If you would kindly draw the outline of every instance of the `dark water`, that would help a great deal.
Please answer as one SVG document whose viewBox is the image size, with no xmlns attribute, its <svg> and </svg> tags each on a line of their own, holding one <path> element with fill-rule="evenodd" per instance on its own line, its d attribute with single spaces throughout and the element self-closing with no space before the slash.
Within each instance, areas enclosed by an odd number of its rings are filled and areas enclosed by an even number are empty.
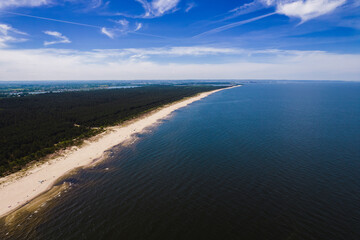
<svg viewBox="0 0 360 240">
<path fill-rule="evenodd" d="M 217 93 L 176 112 L 172 117 L 148 133 L 142 134 L 135 145 L 114 148 L 113 153 L 105 163 L 93 169 L 84 170 L 64 181 L 73 183 L 71 189 L 39 208 L 37 213 L 24 213 L 9 225 L 0 227 L 0 239 L 180 239 L 360 239 L 360 83 L 296 83 L 290 84 L 253 84 Z"/>
</svg>

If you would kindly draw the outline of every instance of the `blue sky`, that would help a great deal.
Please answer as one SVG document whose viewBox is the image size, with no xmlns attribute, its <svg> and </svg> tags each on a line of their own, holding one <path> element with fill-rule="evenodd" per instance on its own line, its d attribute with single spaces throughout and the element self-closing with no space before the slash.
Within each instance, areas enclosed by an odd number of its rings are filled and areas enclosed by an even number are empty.
<svg viewBox="0 0 360 240">
<path fill-rule="evenodd" d="M 288 79 L 311 80 L 360 80 L 360 0 L 230 0 L 226 1 L 212 0 L 37 0 L 0 0 L 0 80 L 90 80 L 173 79 Z"/>
</svg>

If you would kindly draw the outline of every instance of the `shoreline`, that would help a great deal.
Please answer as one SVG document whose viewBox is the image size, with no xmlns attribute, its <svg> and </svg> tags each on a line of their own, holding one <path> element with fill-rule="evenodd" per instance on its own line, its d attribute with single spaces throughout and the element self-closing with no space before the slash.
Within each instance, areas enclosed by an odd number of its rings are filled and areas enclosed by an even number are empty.
<svg viewBox="0 0 360 240">
<path fill-rule="evenodd" d="M 50 190 L 53 187 L 57 180 L 66 175 L 79 168 L 84 168 L 92 166 L 100 162 L 106 158 L 106 151 L 113 147 L 133 138 L 134 135 L 142 132 L 168 116 L 175 111 L 212 94 L 224 90 L 239 86 L 230 86 L 232 87 L 223 88 L 207 92 L 200 93 L 194 96 L 177 101 L 151 111 L 131 120 L 119 125 L 106 128 L 106 131 L 88 139 L 79 147 L 74 146 L 65 150 L 58 155 L 50 155 L 44 162 L 36 163 L 28 169 L 11 174 L 0 179 L 0 219 L 19 209 L 25 206 L 34 199 Z"/>
</svg>

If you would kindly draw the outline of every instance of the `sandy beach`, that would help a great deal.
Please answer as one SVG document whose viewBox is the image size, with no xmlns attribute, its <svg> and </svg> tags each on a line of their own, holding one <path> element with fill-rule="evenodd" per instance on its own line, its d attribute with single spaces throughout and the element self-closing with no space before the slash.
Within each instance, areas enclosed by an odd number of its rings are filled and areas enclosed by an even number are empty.
<svg viewBox="0 0 360 240">
<path fill-rule="evenodd" d="M 141 132 L 155 124 L 160 120 L 168 117 L 171 113 L 192 103 L 208 96 L 214 93 L 228 88 L 224 88 L 204 93 L 179 101 L 156 110 L 139 118 L 118 126 L 110 127 L 104 132 L 86 141 L 79 147 L 73 147 L 64 151 L 65 152 L 54 158 L 49 157 L 47 161 L 32 167 L 25 171 L 21 171 L 2 178 L 0 178 L 0 218 L 25 205 L 37 196 L 49 190 L 58 179 L 63 176 L 78 168 L 87 167 L 99 162 L 106 157 L 105 152 L 111 148 L 126 141 L 131 139 L 134 135 Z"/>
</svg>

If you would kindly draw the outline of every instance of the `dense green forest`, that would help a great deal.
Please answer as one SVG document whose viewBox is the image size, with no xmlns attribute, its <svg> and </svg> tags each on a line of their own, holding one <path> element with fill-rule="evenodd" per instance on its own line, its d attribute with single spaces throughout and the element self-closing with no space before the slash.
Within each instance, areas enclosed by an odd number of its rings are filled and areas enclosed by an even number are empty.
<svg viewBox="0 0 360 240">
<path fill-rule="evenodd" d="M 163 105 L 202 92 L 217 89 L 221 86 L 200 85 L 196 86 L 152 85 L 141 87 L 124 89 L 100 90 L 73 92 L 53 93 L 13 98 L 6 98 L 0 99 L 0 176 L 19 170 L 28 163 L 68 146 L 81 143 L 82 140 L 101 132 L 103 127 L 116 124 Z"/>
</svg>

